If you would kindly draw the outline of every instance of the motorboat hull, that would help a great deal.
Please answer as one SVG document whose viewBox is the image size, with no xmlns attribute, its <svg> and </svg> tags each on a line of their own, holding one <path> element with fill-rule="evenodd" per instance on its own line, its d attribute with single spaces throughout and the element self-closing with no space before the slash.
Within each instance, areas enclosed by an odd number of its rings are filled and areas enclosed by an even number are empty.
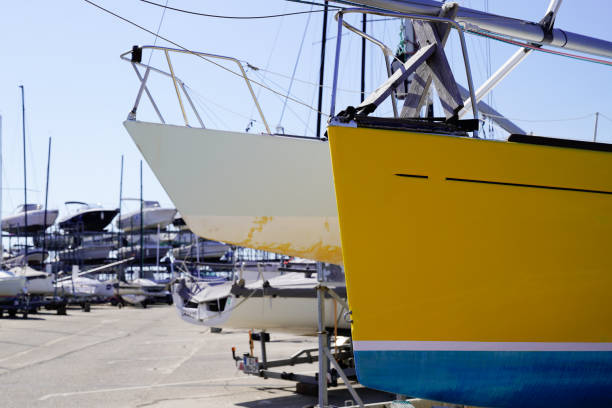
<svg viewBox="0 0 612 408">
<path fill-rule="evenodd" d="M 180 260 L 196 260 L 200 259 L 202 260 L 206 259 L 208 260 L 212 259 L 219 260 L 231 247 L 225 244 L 213 241 L 201 241 L 196 244 L 188 245 L 172 249 L 172 254 L 175 259 Z"/>
<path fill-rule="evenodd" d="M 192 128 L 127 120 L 124 125 L 191 230 L 200 237 L 247 247 L 338 264 L 342 263 L 339 232 L 328 144 L 320 139 L 265 135 Z"/>
<path fill-rule="evenodd" d="M 21 213 L 8 216 L 2 219 L 2 230 L 6 231 L 13 234 L 22 234 L 26 233 L 28 234 L 42 231 L 54 223 L 58 215 L 59 211 L 57 210 L 46 210 L 46 224 L 45 221 L 45 209 L 40 209 L 38 210 L 33 210 L 27 211 L 27 219 L 28 225 L 26 229 L 25 224 L 25 214 Z"/>
<path fill-rule="evenodd" d="M 175 209 L 159 208 L 148 208 L 143 210 L 142 214 L 143 222 L 142 228 L 145 230 L 155 229 L 159 226 L 161 230 L 172 223 L 177 211 Z M 129 232 L 140 231 L 141 225 L 140 216 L 141 218 L 140 210 L 122 215 L 120 217 L 118 225 L 124 232 Z"/>
<path fill-rule="evenodd" d="M 110 253 L 115 247 L 111 244 L 101 245 L 83 246 L 58 252 L 58 256 L 61 261 L 78 263 L 83 262 L 90 262 L 108 259 Z"/>
<path fill-rule="evenodd" d="M 354 347 L 358 379 L 363 385 L 396 393 L 461 404 L 497 407 L 531 407 L 612 406 L 612 297 L 608 294 L 612 283 L 612 259 L 609 255 L 609 239 L 612 227 L 612 152 L 485 140 L 411 132 L 330 126 L 329 133 L 349 303 L 352 311 Z M 384 279 L 372 279 L 371 270 L 389 271 Z M 371 255 L 383 253 L 394 255 L 385 257 Z"/>
<path fill-rule="evenodd" d="M 110 210 L 98 209 L 88 209 L 85 210 L 58 221 L 58 226 L 64 230 L 73 231 L 82 231 L 99 232 L 103 231 L 105 227 L 109 225 L 110 223 L 118 213 L 117 209 Z"/>
</svg>

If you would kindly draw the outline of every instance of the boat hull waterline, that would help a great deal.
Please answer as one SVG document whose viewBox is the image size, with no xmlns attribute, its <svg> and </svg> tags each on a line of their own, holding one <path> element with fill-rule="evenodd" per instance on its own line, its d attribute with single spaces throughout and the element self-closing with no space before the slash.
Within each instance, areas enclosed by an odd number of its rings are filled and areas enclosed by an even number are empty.
<svg viewBox="0 0 612 408">
<path fill-rule="evenodd" d="M 587 150 L 396 131 L 330 126 L 329 133 L 349 303 L 353 320 L 352 330 L 358 378 L 363 385 L 400 394 L 470 405 L 501 407 L 531 407 L 612 406 L 612 297 L 608 296 L 612 282 L 609 238 L 612 226 L 612 153 Z M 372 279 L 371 270 L 398 270 L 390 279 Z M 401 264 L 396 257 L 372 257 L 371 253 L 387 253 L 401 255 Z M 398 315 L 406 322 L 398 325 Z"/>
<path fill-rule="evenodd" d="M 123 124 L 191 230 L 199 236 L 216 241 L 337 264 L 343 263 L 328 144 L 318 139 L 265 135 L 192 128 L 127 120 Z M 182 157 L 178 161 L 172 157 Z"/>
</svg>

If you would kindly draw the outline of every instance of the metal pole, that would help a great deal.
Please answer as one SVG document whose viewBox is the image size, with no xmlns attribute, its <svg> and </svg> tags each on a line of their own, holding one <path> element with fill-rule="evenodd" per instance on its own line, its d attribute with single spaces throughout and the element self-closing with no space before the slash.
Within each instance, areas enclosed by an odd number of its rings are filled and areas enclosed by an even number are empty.
<svg viewBox="0 0 612 408">
<path fill-rule="evenodd" d="M 361 68 L 361 97 L 360 101 L 363 102 L 365 95 L 365 73 L 366 51 L 366 38 L 362 36 L 362 45 Z M 365 12 L 362 16 L 362 32 L 366 34 L 367 24 L 367 15 Z"/>
<path fill-rule="evenodd" d="M 593 141 L 596 142 L 598 127 L 598 120 L 599 112 L 596 112 L 595 115 L 595 121 L 594 136 Z"/>
<path fill-rule="evenodd" d="M 24 251 L 26 261 L 28 256 L 27 237 L 28 222 L 27 209 L 27 180 L 26 157 L 26 139 L 25 116 L 24 86 L 20 85 L 21 90 L 22 102 L 22 128 L 23 150 L 23 162 L 24 184 L 24 223 L 24 228 L 26 236 L 25 239 L 25 253 Z"/>
<path fill-rule="evenodd" d="M 319 89 L 317 111 L 317 116 L 316 137 L 321 139 L 321 122 L 322 102 L 323 94 L 324 72 L 325 55 L 326 39 L 327 31 L 328 9 L 328 1 L 326 0 L 325 3 L 323 17 L 322 39 L 321 48 L 320 70 L 319 83 Z"/>
<path fill-rule="evenodd" d="M 43 224 L 46 230 L 47 222 L 47 214 L 48 198 L 49 182 L 50 166 L 51 144 L 51 137 L 49 137 L 48 150 L 48 160 L 47 165 L 46 182 L 45 199 L 44 220 Z M 44 254 L 46 247 L 46 233 L 43 229 L 43 247 L 42 245 L 43 256 L 44 258 Z"/>
<path fill-rule="evenodd" d="M 3 189 L 2 176 L 2 165 L 3 167 L 2 158 L 3 158 L 2 153 L 2 117 L 0 114 L 0 220 L 2 217 L 2 204 L 3 192 L 2 187 Z M 2 231 L 0 227 L 0 229 L 0 254 L 3 254 L 3 242 Z M 1 226 L 1 222 L 0 225 Z"/>
<path fill-rule="evenodd" d="M 323 271 L 323 265 L 321 262 L 317 262 L 317 278 L 319 285 L 317 289 L 318 315 L 318 342 L 319 356 L 318 361 L 319 365 L 318 378 L 318 398 L 319 408 L 324 408 L 328 406 L 327 380 L 328 364 L 326 349 L 328 341 L 324 323 L 325 311 L 324 307 L 325 293 L 324 289 L 321 286 L 324 280 Z"/>
<path fill-rule="evenodd" d="M 143 189 L 142 166 L 142 159 L 140 162 L 140 277 L 144 276 L 143 275 L 144 257 L 144 243 L 143 228 L 144 224 L 143 215 Z"/>
<path fill-rule="evenodd" d="M 157 224 L 157 236 L 156 255 L 156 272 L 158 272 L 159 266 L 160 245 L 160 224 Z"/>
<path fill-rule="evenodd" d="M 121 215 L 122 197 L 123 177 L 124 159 L 124 155 L 121 156 L 120 179 L 119 201 L 118 208 L 118 217 L 117 228 L 118 226 L 117 237 L 118 239 L 117 246 L 119 250 L 122 246 L 121 235 Z"/>
<path fill-rule="evenodd" d="M 336 51 L 334 67 L 334 72 L 331 98 L 330 117 L 333 117 L 335 113 L 335 109 L 337 88 L 340 52 L 341 48 L 341 41 L 343 22 L 343 13 L 339 12 L 337 16 L 338 16 L 338 29 L 336 47 Z"/>
</svg>

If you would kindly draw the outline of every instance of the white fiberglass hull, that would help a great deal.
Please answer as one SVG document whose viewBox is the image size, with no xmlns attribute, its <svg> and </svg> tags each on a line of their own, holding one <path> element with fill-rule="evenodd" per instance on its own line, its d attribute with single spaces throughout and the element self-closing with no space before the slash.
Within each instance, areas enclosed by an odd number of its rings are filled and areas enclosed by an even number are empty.
<svg viewBox="0 0 612 408">
<path fill-rule="evenodd" d="M 177 212 L 177 209 L 159 208 L 147 208 L 142 211 L 143 221 L 143 229 L 155 229 L 158 227 L 163 230 L 167 226 L 172 223 Z M 120 216 L 119 222 L 118 224 L 119 228 L 126 232 L 135 231 L 140 231 L 141 226 L 140 217 L 140 211 L 135 211 Z"/>
<path fill-rule="evenodd" d="M 271 288 L 294 288 L 308 289 L 312 291 L 312 296 L 307 297 L 261 296 L 262 280 L 245 285 L 252 295 L 240 296 L 231 293 L 232 283 L 207 287 L 191 301 L 189 306 L 178 293 L 174 292 L 173 297 L 174 303 L 181 318 L 190 323 L 212 327 L 242 329 L 254 329 L 290 333 L 298 335 L 314 335 L 317 331 L 317 301 L 315 288 L 317 284 L 316 279 L 306 279 L 298 274 L 290 273 L 269 280 Z M 334 308 L 334 300 L 330 298 L 325 298 L 325 308 L 324 323 L 327 328 L 349 329 L 349 325 L 342 315 L 346 312 L 338 302 Z"/>
<path fill-rule="evenodd" d="M 12 298 L 24 292 L 25 284 L 25 277 L 17 275 L 7 271 L 0 271 L 0 301 Z"/>
<path fill-rule="evenodd" d="M 8 216 L 2 219 L 1 229 L 13 233 L 31 232 L 43 230 L 54 223 L 59 213 L 59 210 L 47 210 L 46 215 L 46 224 L 45 221 L 45 209 L 40 209 L 38 210 L 33 210 L 27 211 L 27 222 L 28 226 L 26 231 L 25 226 L 25 213 L 21 213 Z"/>
<path fill-rule="evenodd" d="M 338 221 L 328 144 L 317 139 L 253 134 L 183 127 L 126 120 L 124 125 L 191 230 L 199 236 L 236 245 L 338 264 L 342 263 Z"/>
<path fill-rule="evenodd" d="M 26 289 L 29 294 L 42 296 L 54 294 L 54 279 L 53 275 L 43 272 L 35 270 L 27 266 L 22 266 L 20 267 L 16 267 L 11 270 L 16 276 L 23 276 L 26 280 Z"/>
<path fill-rule="evenodd" d="M 113 296 L 115 293 L 112 283 L 102 282 L 94 279 L 83 277 L 78 277 L 73 281 L 69 279 L 58 283 L 58 290 L 64 295 L 76 297 L 95 297 L 99 299 L 105 299 Z"/>
</svg>

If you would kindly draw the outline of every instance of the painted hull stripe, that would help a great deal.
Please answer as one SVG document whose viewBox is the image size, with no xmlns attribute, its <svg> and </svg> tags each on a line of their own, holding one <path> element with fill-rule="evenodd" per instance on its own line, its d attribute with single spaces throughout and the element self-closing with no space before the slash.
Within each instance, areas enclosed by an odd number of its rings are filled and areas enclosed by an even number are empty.
<svg viewBox="0 0 612 408">
<path fill-rule="evenodd" d="M 465 341 L 354 341 L 353 345 L 354 351 L 586 351 L 590 352 L 599 351 L 612 351 L 612 343 L 562 342 L 487 342 Z"/>
</svg>

